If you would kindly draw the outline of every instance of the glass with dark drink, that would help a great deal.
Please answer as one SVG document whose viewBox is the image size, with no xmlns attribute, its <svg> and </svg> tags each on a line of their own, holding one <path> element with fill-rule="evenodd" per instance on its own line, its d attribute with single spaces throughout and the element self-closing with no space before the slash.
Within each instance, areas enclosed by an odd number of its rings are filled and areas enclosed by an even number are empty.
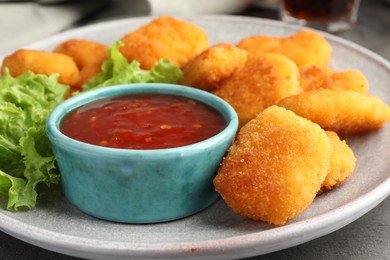
<svg viewBox="0 0 390 260">
<path fill-rule="evenodd" d="M 282 21 L 292 23 L 308 26 L 334 33 L 351 29 L 356 22 L 360 0 L 280 0 L 280 13 Z"/>
</svg>

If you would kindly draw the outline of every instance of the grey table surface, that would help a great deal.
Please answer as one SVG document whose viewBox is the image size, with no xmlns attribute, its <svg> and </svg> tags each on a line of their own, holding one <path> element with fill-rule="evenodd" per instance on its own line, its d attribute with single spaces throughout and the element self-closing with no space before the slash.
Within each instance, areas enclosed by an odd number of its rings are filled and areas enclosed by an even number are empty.
<svg viewBox="0 0 390 260">
<path fill-rule="evenodd" d="M 390 259 L 390 198 L 387 198 L 372 210 L 357 220 L 341 229 L 325 236 L 321 237 L 300 245 L 276 252 L 260 256 L 256 256 L 247 259 L 253 260 L 278 259 L 314 259 L 318 260 L 339 259 L 371 259 L 380 260 Z M 362 0 L 357 26 L 351 31 L 338 34 L 338 36 L 354 42 L 373 51 L 390 61 L 390 6 L 389 1 L 377 0 Z M 0 259 L 5 260 L 21 260 L 34 259 L 69 260 L 77 258 L 56 253 L 26 243 L 4 233 L 0 231 Z M 243 15 L 267 18 L 273 19 L 277 19 L 277 14 L 275 10 L 266 8 L 264 9 L 257 7 L 250 7 L 238 15 Z M 88 19 L 83 21 L 75 26 L 86 24 L 93 21 L 93 16 Z M 115 8 L 119 8 L 109 4 L 106 8 L 111 8 L 111 14 L 115 14 Z"/>
</svg>

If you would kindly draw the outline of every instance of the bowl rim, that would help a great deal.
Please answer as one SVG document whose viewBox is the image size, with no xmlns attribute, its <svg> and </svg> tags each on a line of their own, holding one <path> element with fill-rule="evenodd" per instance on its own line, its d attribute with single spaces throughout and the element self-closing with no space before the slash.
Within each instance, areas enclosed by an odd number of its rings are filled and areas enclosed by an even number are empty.
<svg viewBox="0 0 390 260">
<path fill-rule="evenodd" d="M 49 115 L 46 124 L 46 132 L 52 144 L 60 145 L 64 145 L 68 150 L 77 149 L 77 151 L 89 152 L 97 154 L 103 154 L 115 156 L 136 154 L 151 155 L 151 154 L 164 156 L 174 153 L 193 152 L 212 146 L 225 139 L 231 137 L 231 141 L 233 141 L 238 129 L 238 117 L 233 107 L 221 98 L 204 90 L 177 84 L 161 83 L 131 83 L 111 86 L 90 90 L 76 95 L 66 100 L 53 109 Z M 62 133 L 59 128 L 60 123 L 67 114 L 73 110 L 81 106 L 94 101 L 105 98 L 129 94 L 141 94 L 143 93 L 176 95 L 194 99 L 210 106 L 217 110 L 225 119 L 227 123 L 226 127 L 219 133 L 205 140 L 196 143 L 178 147 L 158 149 L 130 149 L 106 147 L 87 143 L 71 138 Z"/>
</svg>

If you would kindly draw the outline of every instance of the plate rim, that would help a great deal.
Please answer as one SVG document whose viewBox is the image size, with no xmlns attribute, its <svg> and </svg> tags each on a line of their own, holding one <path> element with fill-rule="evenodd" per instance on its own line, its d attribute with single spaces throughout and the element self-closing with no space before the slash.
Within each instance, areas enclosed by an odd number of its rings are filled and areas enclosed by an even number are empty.
<svg viewBox="0 0 390 260">
<path fill-rule="evenodd" d="M 79 257 L 85 255 L 89 256 L 94 255 L 96 259 L 104 259 L 108 256 L 115 257 L 126 257 L 131 256 L 140 259 L 155 257 L 163 259 L 173 259 L 196 257 L 211 259 L 222 259 L 227 256 L 248 257 L 253 256 L 253 248 L 257 247 L 255 255 L 262 255 L 280 250 L 304 243 L 335 231 L 354 221 L 375 207 L 390 195 L 390 177 L 370 191 L 349 202 L 330 211 L 311 218 L 305 221 L 301 221 L 259 232 L 227 238 L 194 242 L 170 243 L 137 243 L 100 240 L 68 235 L 44 229 L 20 221 L 1 213 L 0 228 L 4 232 L 26 242 L 46 249 L 65 254 Z M 259 233 L 268 235 L 273 238 L 264 243 L 259 243 L 257 237 Z M 272 246 L 275 242 L 279 242 L 281 236 L 290 243 L 284 244 L 276 243 L 276 246 Z M 288 240 L 299 236 L 308 234 L 304 239 Z M 310 233 L 314 229 L 320 229 L 319 233 L 314 234 Z M 40 235 L 35 237 L 28 236 L 32 233 Z M 286 233 L 290 236 L 279 235 Z M 267 248 L 258 248 L 265 245 Z M 249 248 L 251 252 L 246 252 Z M 332 228 L 328 228 L 331 224 Z"/>
</svg>

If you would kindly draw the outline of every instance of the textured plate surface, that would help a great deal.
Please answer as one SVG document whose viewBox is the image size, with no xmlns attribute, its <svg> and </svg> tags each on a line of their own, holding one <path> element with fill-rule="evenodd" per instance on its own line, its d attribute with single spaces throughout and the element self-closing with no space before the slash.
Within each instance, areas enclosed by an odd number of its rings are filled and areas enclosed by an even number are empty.
<svg viewBox="0 0 390 260">
<path fill-rule="evenodd" d="M 163 259 L 189 259 L 193 258 L 216 259 L 241 258 L 268 253 L 296 245 L 324 235 L 343 227 L 363 215 L 382 201 L 390 194 L 390 165 L 388 161 L 390 149 L 390 124 L 379 130 L 347 139 L 357 158 L 357 163 L 355 171 L 351 178 L 341 186 L 331 192 L 320 195 L 308 209 L 284 226 L 274 227 L 263 223 L 243 219 L 231 212 L 224 202 L 220 200 L 207 209 L 195 215 L 176 221 L 158 224 L 138 225 L 119 224 L 95 219 L 82 213 L 69 204 L 59 188 L 41 195 L 36 208 L 30 211 L 16 213 L 0 210 L 0 228 L 5 232 L 29 243 L 54 251 L 80 257 L 98 259 L 156 258 Z M 390 80 L 390 63 L 379 56 L 355 44 L 324 33 L 333 48 L 332 66 L 339 70 L 352 68 L 360 70 L 368 79 L 370 86 L 369 93 L 378 96 L 390 105 L 390 92 L 387 85 Z M 298 28 L 285 25 L 279 22 L 260 19 L 228 16 L 194 16 L 183 18 L 204 28 L 208 33 L 211 44 L 222 42 L 236 43 L 242 38 L 257 34 L 284 36 L 294 33 Z M 51 50 L 59 43 L 70 38 L 85 38 L 111 44 L 128 32 L 150 21 L 150 16 L 102 23 L 65 32 L 25 47 L 28 48 Z"/>
</svg>

